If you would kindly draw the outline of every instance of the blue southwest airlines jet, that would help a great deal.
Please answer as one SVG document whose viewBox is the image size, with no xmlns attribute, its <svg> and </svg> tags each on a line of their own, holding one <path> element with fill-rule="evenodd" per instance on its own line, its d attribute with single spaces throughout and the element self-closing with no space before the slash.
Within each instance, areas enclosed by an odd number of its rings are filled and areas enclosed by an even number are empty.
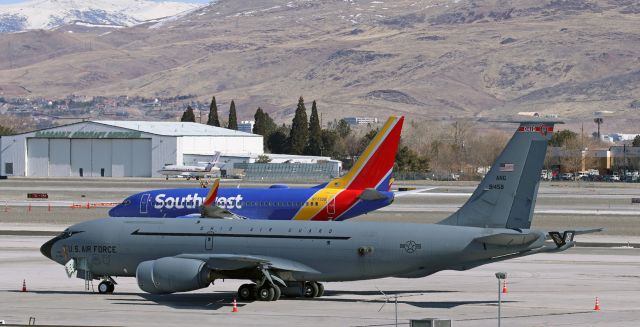
<svg viewBox="0 0 640 327">
<path fill-rule="evenodd" d="M 394 193 L 390 191 L 392 181 L 392 172 L 404 118 L 391 116 L 367 147 L 350 171 L 343 176 L 327 183 L 308 188 L 289 188 L 284 185 L 274 185 L 268 188 L 218 188 L 219 184 L 217 180 L 206 195 L 207 189 L 200 188 L 161 189 L 138 193 L 127 198 L 120 204 L 110 210 L 109 215 L 113 217 L 192 217 L 196 216 L 209 217 L 223 217 L 216 214 L 210 214 L 210 208 L 227 211 L 238 217 L 250 219 L 289 220 L 344 220 L 390 205 L 394 199 Z M 210 207 L 214 198 L 216 206 Z"/>
</svg>

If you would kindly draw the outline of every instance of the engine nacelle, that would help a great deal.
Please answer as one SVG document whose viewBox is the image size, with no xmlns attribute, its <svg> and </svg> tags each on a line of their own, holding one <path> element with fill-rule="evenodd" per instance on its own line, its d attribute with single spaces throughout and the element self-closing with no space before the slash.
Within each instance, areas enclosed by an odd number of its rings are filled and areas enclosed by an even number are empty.
<svg viewBox="0 0 640 327">
<path fill-rule="evenodd" d="M 139 264 L 136 270 L 136 277 L 138 285 L 145 292 L 156 294 L 190 291 L 207 287 L 210 283 L 209 276 L 209 270 L 201 260 L 193 259 L 170 257 L 166 257 L 155 260 L 145 261 Z"/>
</svg>

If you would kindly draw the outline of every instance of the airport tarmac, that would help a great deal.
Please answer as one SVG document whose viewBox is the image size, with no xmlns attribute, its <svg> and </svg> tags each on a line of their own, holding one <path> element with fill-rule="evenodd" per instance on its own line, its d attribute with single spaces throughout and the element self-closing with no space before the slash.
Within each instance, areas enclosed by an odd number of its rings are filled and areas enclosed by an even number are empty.
<svg viewBox="0 0 640 327">
<path fill-rule="evenodd" d="M 175 325 L 254 326 L 395 326 L 394 295 L 398 295 L 398 324 L 406 326 L 409 320 L 433 317 L 453 319 L 453 326 L 496 326 L 498 285 L 494 273 L 500 271 L 508 272 L 508 293 L 502 295 L 502 326 L 636 326 L 640 316 L 640 249 L 618 248 L 575 248 L 559 254 L 541 254 L 488 265 L 462 272 L 446 271 L 420 279 L 389 278 L 367 281 L 335 283 L 326 283 L 326 296 L 319 299 L 285 299 L 275 302 L 239 303 L 239 313 L 231 313 L 232 301 L 238 286 L 244 282 L 235 280 L 219 281 L 205 290 L 169 295 L 149 295 L 139 290 L 134 278 L 119 278 L 115 294 L 103 295 L 84 290 L 84 282 L 80 279 L 66 277 L 63 267 L 43 257 L 37 248 L 49 237 L 35 236 L 0 236 L 0 311 L 0 319 L 11 324 L 25 324 L 34 316 L 37 324 L 123 326 Z M 594 311 L 595 297 L 600 297 L 601 311 Z M 20 292 L 24 278 L 29 292 Z M 390 299 L 387 304 L 378 290 L 385 292 Z"/>
<path fill-rule="evenodd" d="M 141 326 L 164 324 L 196 325 L 201 324 L 244 326 L 280 326 L 284 325 L 325 326 L 395 326 L 393 303 L 386 303 L 378 288 L 389 295 L 397 294 L 399 323 L 406 326 L 409 319 L 433 317 L 452 319 L 455 326 L 495 326 L 497 290 L 496 271 L 505 271 L 509 274 L 508 285 L 509 293 L 503 296 L 503 326 L 636 326 L 640 315 L 640 204 L 631 204 L 631 198 L 640 196 L 640 184 L 582 183 L 541 183 L 533 227 L 552 230 L 568 227 L 606 227 L 603 233 L 577 236 L 578 244 L 620 245 L 629 243 L 632 247 L 577 247 L 559 254 L 542 254 L 484 266 L 465 272 L 446 271 L 420 279 L 387 278 L 378 280 L 326 284 L 326 297 L 314 300 L 286 299 L 276 302 L 240 303 L 240 313 L 231 313 L 231 302 L 241 281 L 219 281 L 207 290 L 163 296 L 149 295 L 139 290 L 134 278 L 121 278 L 114 294 L 102 295 L 84 291 L 84 282 L 78 278 L 67 279 L 63 268 L 39 254 L 39 246 L 54 234 L 74 223 L 107 215 L 108 207 L 85 207 L 85 203 L 116 202 L 133 193 L 155 188 L 198 187 L 198 182 L 181 180 L 115 179 L 11 179 L 0 183 L 0 318 L 8 323 L 26 324 L 31 316 L 40 324 Z M 425 192 L 397 198 L 393 205 L 353 220 L 434 223 L 444 218 L 465 202 L 477 183 L 400 182 L 397 186 L 438 187 Z M 27 203 L 27 192 L 44 192 L 49 194 L 49 200 Z M 601 299 L 602 311 L 592 311 L 596 295 Z M 18 292 L 26 278 L 29 293 Z M 224 187 L 235 187 L 239 183 L 226 181 Z M 70 208 L 69 203 L 82 204 L 82 208 Z M 265 186 L 246 183 L 241 186 Z"/>
</svg>

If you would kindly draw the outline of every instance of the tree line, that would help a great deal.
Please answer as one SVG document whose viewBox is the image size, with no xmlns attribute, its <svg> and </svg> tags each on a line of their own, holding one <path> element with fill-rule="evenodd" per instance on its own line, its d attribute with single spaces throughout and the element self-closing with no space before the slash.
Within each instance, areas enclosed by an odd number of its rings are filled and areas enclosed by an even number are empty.
<svg viewBox="0 0 640 327">
<path fill-rule="evenodd" d="M 302 95 L 298 100 L 295 113 L 290 125 L 283 124 L 279 125 L 259 106 L 254 115 L 254 124 L 252 132 L 263 136 L 265 152 L 280 154 L 323 156 L 331 157 L 343 161 L 343 166 L 346 170 L 351 167 L 377 133 L 379 129 L 372 129 L 364 133 L 352 130 L 350 125 L 344 120 L 335 120 L 328 123 L 326 128 L 322 128 L 317 103 L 314 99 L 311 105 L 311 113 L 308 117 L 304 99 Z M 405 172 L 427 172 L 429 168 L 429 157 L 419 154 L 401 141 L 396 157 L 396 171 Z M 215 96 L 211 100 L 207 125 L 223 127 L 238 130 L 235 102 L 231 101 L 227 126 L 222 126 L 218 113 L 218 109 Z M 195 114 L 189 105 L 182 116 L 181 121 L 195 122 Z"/>
</svg>

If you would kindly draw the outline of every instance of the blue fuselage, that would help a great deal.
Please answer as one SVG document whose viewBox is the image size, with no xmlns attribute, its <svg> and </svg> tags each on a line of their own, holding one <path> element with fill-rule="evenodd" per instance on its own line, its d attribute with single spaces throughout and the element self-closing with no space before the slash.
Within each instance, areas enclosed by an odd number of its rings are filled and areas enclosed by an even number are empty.
<svg viewBox="0 0 640 327">
<path fill-rule="evenodd" d="M 288 220 L 294 219 L 301 209 L 306 206 L 316 206 L 318 210 L 326 210 L 326 215 L 332 220 L 345 220 L 375 210 L 388 205 L 393 202 L 394 196 L 393 192 L 381 192 L 387 197 L 379 200 L 357 200 L 357 191 L 342 191 L 353 193 L 352 199 L 353 203 L 347 206 L 332 204 L 330 199 L 326 202 L 319 201 L 314 196 L 320 188 L 220 188 L 216 200 L 216 205 L 241 217 L 249 219 Z M 201 206 L 209 189 L 201 188 L 185 188 L 183 189 L 162 189 L 138 193 L 129 197 L 120 204 L 110 210 L 109 215 L 113 217 L 182 217 L 199 214 Z M 333 201 L 341 201 L 340 197 Z"/>
</svg>

